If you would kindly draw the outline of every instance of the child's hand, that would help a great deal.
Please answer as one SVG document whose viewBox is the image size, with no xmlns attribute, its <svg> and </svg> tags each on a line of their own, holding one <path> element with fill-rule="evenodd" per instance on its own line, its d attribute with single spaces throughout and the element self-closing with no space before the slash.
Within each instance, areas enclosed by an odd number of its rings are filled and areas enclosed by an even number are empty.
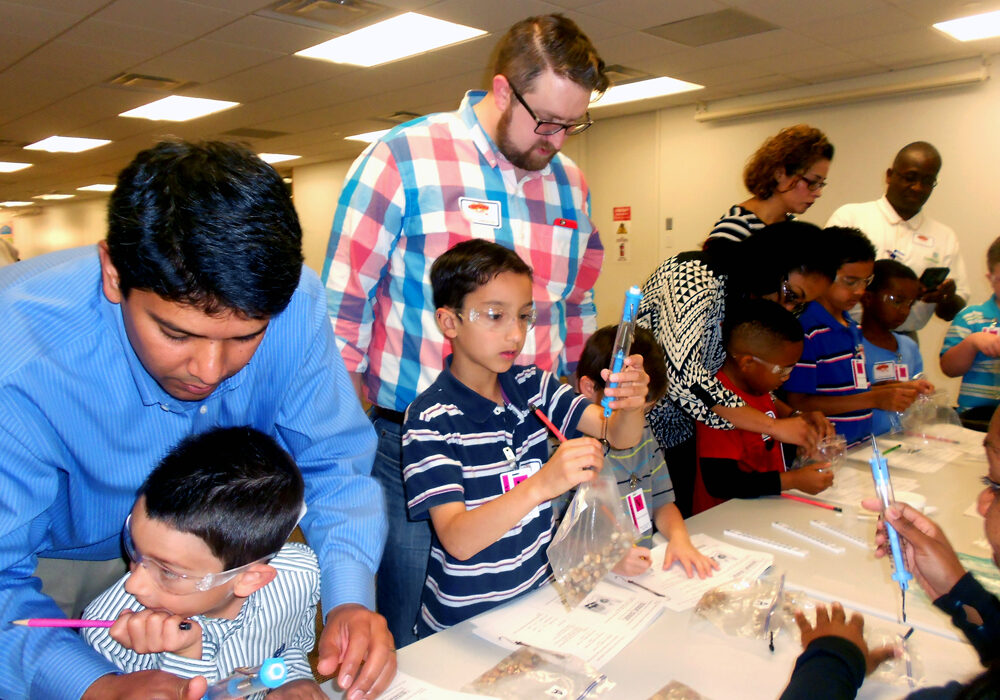
<svg viewBox="0 0 1000 700">
<path fill-rule="evenodd" d="M 301 679 L 286 683 L 268 693 L 267 698 L 270 700 L 274 699 L 289 700 L 327 700 L 328 696 L 323 692 L 315 681 L 306 679 Z"/>
<path fill-rule="evenodd" d="M 681 563 L 689 579 L 696 572 L 701 579 L 711 576 L 713 569 L 719 569 L 719 564 L 710 558 L 704 555 L 694 547 L 689 538 L 678 533 L 673 536 L 668 544 L 662 568 L 666 570 L 676 562 Z"/>
<path fill-rule="evenodd" d="M 826 428 L 821 429 L 814 424 L 814 418 L 807 419 L 803 414 L 798 416 L 774 420 L 771 429 L 771 436 L 780 443 L 792 444 L 804 447 L 811 451 L 815 450 L 818 442 L 826 433 Z"/>
<path fill-rule="evenodd" d="M 616 574 L 627 577 L 633 577 L 641 574 L 651 567 L 651 562 L 650 550 L 645 547 L 633 546 L 619 562 L 615 566 L 612 570 Z"/>
<path fill-rule="evenodd" d="M 834 476 L 828 463 L 815 463 L 790 472 L 783 472 L 782 477 L 782 490 L 797 489 L 813 495 L 817 494 L 829 487 L 833 484 Z"/>
<path fill-rule="evenodd" d="M 1000 357 L 1000 335 L 981 331 L 969 335 L 968 339 L 972 341 L 978 352 L 990 357 Z"/>
<path fill-rule="evenodd" d="M 903 412 L 911 405 L 918 395 L 917 389 L 909 385 L 911 383 L 892 383 L 894 384 L 879 385 L 872 387 L 870 391 L 874 407 L 888 412 Z"/>
<path fill-rule="evenodd" d="M 140 654 L 170 652 L 193 659 L 202 659 L 202 630 L 198 623 L 180 616 L 165 612 L 145 609 L 140 611 L 123 610 L 109 630 L 110 636 L 121 645 Z M 181 623 L 186 623 L 189 629 L 181 629 Z"/>
<path fill-rule="evenodd" d="M 601 369 L 601 375 L 608 385 L 604 391 L 605 396 L 613 398 L 610 405 L 613 410 L 626 410 L 645 409 L 648 392 L 649 377 L 643 369 L 643 357 L 639 355 L 631 355 L 625 359 L 622 371 L 611 375 L 610 369 Z M 609 387 L 612 382 L 616 382 L 617 386 L 613 388 Z"/>
<path fill-rule="evenodd" d="M 575 486 L 593 479 L 603 466 L 603 447 L 597 439 L 589 437 L 582 437 L 562 442 L 553 455 L 531 479 L 538 483 L 540 502 L 553 499 Z"/>
</svg>

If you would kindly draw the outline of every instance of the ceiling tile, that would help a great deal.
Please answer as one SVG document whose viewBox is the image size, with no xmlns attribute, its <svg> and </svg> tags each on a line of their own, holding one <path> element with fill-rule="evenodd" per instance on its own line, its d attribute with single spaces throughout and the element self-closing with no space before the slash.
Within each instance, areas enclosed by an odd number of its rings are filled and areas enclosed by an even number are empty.
<svg viewBox="0 0 1000 700">
<path fill-rule="evenodd" d="M 141 28 L 153 26 L 160 31 L 176 34 L 190 38 L 196 38 L 238 19 L 241 13 L 180 0 L 117 0 L 93 15 L 95 19 Z"/>
</svg>

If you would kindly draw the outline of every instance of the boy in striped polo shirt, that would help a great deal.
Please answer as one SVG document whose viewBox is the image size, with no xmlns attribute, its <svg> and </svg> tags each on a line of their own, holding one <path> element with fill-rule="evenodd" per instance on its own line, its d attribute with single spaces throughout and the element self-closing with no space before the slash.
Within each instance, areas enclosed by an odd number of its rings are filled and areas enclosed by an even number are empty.
<svg viewBox="0 0 1000 700">
<path fill-rule="evenodd" d="M 272 438 L 247 426 L 213 430 L 185 439 L 166 456 L 144 483 L 122 531 L 125 552 L 131 560 L 131 571 L 92 602 L 83 613 L 86 619 L 115 619 L 113 627 L 84 629 L 86 642 L 125 673 L 158 669 L 183 678 L 204 677 L 209 684 L 232 675 L 237 667 L 256 666 L 269 657 L 284 657 L 289 680 L 267 696 L 322 700 L 326 697 L 314 680 L 307 656 L 315 641 L 316 608 L 319 598 L 319 570 L 315 554 L 304 544 L 286 542 L 303 512 L 303 479 L 294 461 Z"/>
<path fill-rule="evenodd" d="M 844 436 L 850 446 L 872 433 L 872 409 L 897 412 L 906 410 L 919 393 L 910 383 L 897 383 L 872 386 L 866 371 L 861 328 L 848 312 L 859 303 L 872 279 L 876 250 L 866 236 L 858 229 L 842 227 L 829 227 L 823 231 L 829 237 L 831 254 L 837 257 L 840 264 L 834 281 L 820 297 L 809 305 L 799 318 L 805 334 L 804 348 L 800 359 L 784 385 L 788 404 L 799 411 L 818 410 L 827 416 L 839 434 Z"/>
<path fill-rule="evenodd" d="M 447 628 L 547 582 L 551 574 L 545 554 L 555 528 L 550 500 L 593 478 L 603 465 L 603 448 L 595 437 L 603 434 L 603 410 L 536 365 L 514 365 L 535 318 L 531 270 L 513 251 L 490 241 L 475 239 L 456 245 L 436 260 L 430 273 L 438 326 L 453 349 L 440 376 L 407 408 L 403 439 L 403 471 L 411 518 L 431 520 L 433 539 L 415 632 L 420 638 Z M 642 436 L 648 379 L 640 356 L 632 355 L 621 372 L 607 379 L 618 382 L 618 388 L 608 390 L 614 411 L 606 426 L 610 445 L 622 448 L 637 444 Z M 547 422 L 566 439 L 549 458 Z"/>
<path fill-rule="evenodd" d="M 955 317 L 944 339 L 940 360 L 941 369 L 948 377 L 963 377 L 958 399 L 958 408 L 963 419 L 976 419 L 981 426 L 987 423 L 993 411 L 1000 402 L 1000 309 L 997 301 L 1000 294 L 1000 238 L 996 238 L 987 251 L 987 277 L 993 292 L 990 298 L 981 304 L 966 307 Z"/>
</svg>

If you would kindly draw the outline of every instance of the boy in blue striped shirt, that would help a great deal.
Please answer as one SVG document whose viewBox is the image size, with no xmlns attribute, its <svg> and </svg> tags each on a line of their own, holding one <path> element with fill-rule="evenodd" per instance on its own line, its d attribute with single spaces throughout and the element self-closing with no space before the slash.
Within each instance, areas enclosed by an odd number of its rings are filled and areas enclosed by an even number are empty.
<svg viewBox="0 0 1000 700">
<path fill-rule="evenodd" d="M 437 324 L 453 349 L 440 376 L 406 410 L 403 440 L 403 472 L 411 519 L 430 518 L 434 535 L 415 632 L 421 638 L 462 621 L 545 583 L 551 576 L 546 554 L 554 526 L 550 500 L 591 479 L 603 465 L 603 448 L 595 437 L 604 434 L 603 411 L 553 375 L 532 365 L 514 365 L 535 318 L 531 270 L 513 251 L 490 241 L 475 239 L 456 245 L 437 259 L 430 270 Z M 628 357 L 622 372 L 608 378 L 619 386 L 607 389 L 614 411 L 607 424 L 607 438 L 612 446 L 622 448 L 637 444 L 642 436 L 648 380 L 639 355 Z M 563 442 L 549 458 L 548 423 Z"/>
<path fill-rule="evenodd" d="M 303 479 L 293 460 L 273 439 L 247 426 L 213 430 L 184 440 L 148 476 L 121 533 L 131 571 L 92 602 L 84 612 L 85 619 L 116 619 L 111 629 L 85 629 L 86 642 L 126 673 L 157 669 L 185 678 L 203 676 L 209 684 L 232 675 L 237 667 L 256 666 L 268 658 L 280 656 L 286 660 L 289 681 L 267 697 L 326 698 L 314 680 L 307 655 L 314 645 L 316 608 L 319 597 L 319 570 L 314 552 L 302 543 L 285 543 L 303 512 Z"/>
<path fill-rule="evenodd" d="M 865 366 L 863 335 L 860 327 L 848 312 L 860 302 L 873 278 L 876 249 L 860 230 L 846 227 L 827 227 L 823 232 L 829 237 L 831 253 L 839 262 L 836 279 L 819 298 L 808 306 L 799 319 L 805 334 L 802 356 L 784 385 L 788 404 L 798 411 L 818 410 L 828 417 L 838 433 L 844 436 L 850 446 L 872 433 L 872 408 L 893 412 L 903 412 L 916 398 L 919 390 L 907 382 L 873 386 Z"/>
</svg>

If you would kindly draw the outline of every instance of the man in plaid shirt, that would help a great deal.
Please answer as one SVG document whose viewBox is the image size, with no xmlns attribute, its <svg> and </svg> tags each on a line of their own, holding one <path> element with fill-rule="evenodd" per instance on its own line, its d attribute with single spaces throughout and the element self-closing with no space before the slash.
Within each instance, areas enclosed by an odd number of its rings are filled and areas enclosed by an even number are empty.
<svg viewBox="0 0 1000 700">
<path fill-rule="evenodd" d="M 490 91 L 468 91 L 458 111 L 428 115 L 395 128 L 360 154 L 348 175 L 337 207 L 322 277 L 327 287 L 329 310 L 340 350 L 361 399 L 373 404 L 373 419 L 380 441 L 373 472 L 384 488 L 390 522 L 389 537 L 377 580 L 378 609 L 386 616 L 398 647 L 415 640 L 413 635 L 430 545 L 428 522 L 407 520 L 401 470 L 401 423 L 408 404 L 436 378 L 450 349 L 435 324 L 428 269 L 436 257 L 460 241 L 475 237 L 493 240 L 514 250 L 532 267 L 538 319 L 518 360 L 565 376 L 571 374 L 587 337 L 597 327 L 592 288 L 603 262 L 603 247 L 589 215 L 589 192 L 580 169 L 559 151 L 567 137 L 590 127 L 588 107 L 593 92 L 602 93 L 608 86 L 603 63 L 590 41 L 572 21 L 559 15 L 529 17 L 510 28 L 498 47 Z"/>
</svg>

